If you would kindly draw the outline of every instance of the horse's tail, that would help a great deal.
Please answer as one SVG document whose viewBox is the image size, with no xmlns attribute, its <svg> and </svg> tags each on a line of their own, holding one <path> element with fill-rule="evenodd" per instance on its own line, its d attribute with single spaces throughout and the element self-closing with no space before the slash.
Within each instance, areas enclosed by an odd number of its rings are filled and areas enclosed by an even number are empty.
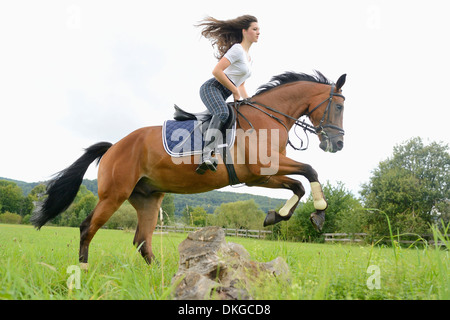
<svg viewBox="0 0 450 320">
<path fill-rule="evenodd" d="M 36 228 L 39 229 L 47 222 L 66 210 L 75 198 L 80 187 L 85 173 L 92 162 L 97 159 L 97 164 L 99 163 L 101 158 L 113 144 L 106 142 L 101 142 L 87 148 L 84 154 L 69 167 L 56 174 L 52 180 L 48 183 L 46 193 L 47 196 L 40 207 L 35 210 L 31 219 L 31 221 Z"/>
</svg>

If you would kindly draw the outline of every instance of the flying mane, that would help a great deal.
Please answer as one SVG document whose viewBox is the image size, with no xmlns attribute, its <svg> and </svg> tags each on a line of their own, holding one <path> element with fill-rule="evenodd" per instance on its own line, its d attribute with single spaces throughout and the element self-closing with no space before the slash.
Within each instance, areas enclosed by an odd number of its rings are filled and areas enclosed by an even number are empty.
<svg viewBox="0 0 450 320">
<path fill-rule="evenodd" d="M 269 83 L 263 85 L 259 87 L 255 95 L 258 95 L 280 86 L 286 84 L 298 81 L 306 81 L 330 85 L 334 83 L 326 78 L 320 71 L 314 70 L 315 74 L 311 75 L 303 73 L 287 72 L 279 75 L 273 76 Z"/>
</svg>

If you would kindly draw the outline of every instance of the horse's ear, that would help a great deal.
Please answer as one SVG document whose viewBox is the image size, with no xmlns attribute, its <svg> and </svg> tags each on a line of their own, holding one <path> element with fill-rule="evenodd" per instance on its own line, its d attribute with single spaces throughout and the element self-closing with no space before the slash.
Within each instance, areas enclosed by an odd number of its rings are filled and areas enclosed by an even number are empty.
<svg viewBox="0 0 450 320">
<path fill-rule="evenodd" d="M 344 75 L 341 75 L 336 84 L 336 91 L 338 92 L 342 87 L 345 83 L 346 79 L 346 74 L 342 74 Z"/>
</svg>

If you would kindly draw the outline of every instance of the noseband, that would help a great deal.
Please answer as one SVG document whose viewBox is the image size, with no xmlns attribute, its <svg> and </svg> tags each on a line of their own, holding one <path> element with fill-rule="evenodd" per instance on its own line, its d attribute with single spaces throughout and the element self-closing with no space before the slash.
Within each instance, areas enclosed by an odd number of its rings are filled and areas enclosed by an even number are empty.
<svg viewBox="0 0 450 320">
<path fill-rule="evenodd" d="M 307 147 L 303 147 L 303 140 L 299 137 L 301 141 L 301 146 L 299 149 L 293 145 L 289 139 L 288 140 L 289 145 L 296 150 L 306 150 L 309 144 L 309 139 L 307 133 L 308 132 L 318 135 L 322 135 L 329 140 L 345 133 L 343 129 L 335 125 L 329 124 L 330 110 L 332 100 L 334 96 L 340 97 L 345 100 L 344 96 L 338 93 L 334 93 L 335 85 L 331 85 L 331 89 L 329 97 L 320 103 L 305 115 L 308 117 L 323 104 L 328 101 L 328 103 L 321 120 L 317 127 L 300 120 L 277 110 L 261 103 L 245 99 L 240 101 L 234 102 L 234 106 L 237 112 L 242 118 L 248 122 L 252 129 L 254 128 L 250 121 L 239 111 L 239 107 L 243 105 L 248 105 L 262 112 L 277 121 L 285 127 L 288 132 L 289 130 L 286 125 L 282 120 L 270 113 L 255 105 L 258 105 L 278 114 L 295 121 L 295 125 L 303 129 L 308 139 Z M 338 134 L 331 136 L 324 130 L 327 128 L 337 130 Z M 324 124 L 325 119 L 326 117 L 326 123 Z"/>
</svg>

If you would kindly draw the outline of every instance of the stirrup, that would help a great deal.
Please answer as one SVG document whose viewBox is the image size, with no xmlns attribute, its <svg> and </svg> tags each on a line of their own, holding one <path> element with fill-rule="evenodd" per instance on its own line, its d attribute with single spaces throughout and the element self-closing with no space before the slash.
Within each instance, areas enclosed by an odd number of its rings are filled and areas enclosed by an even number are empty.
<svg viewBox="0 0 450 320">
<path fill-rule="evenodd" d="M 210 170 L 216 173 L 218 164 L 218 159 L 210 155 L 209 157 L 203 159 L 202 163 L 197 167 L 196 172 L 197 173 L 201 175 L 205 173 L 207 171 L 205 170 Z"/>
</svg>

